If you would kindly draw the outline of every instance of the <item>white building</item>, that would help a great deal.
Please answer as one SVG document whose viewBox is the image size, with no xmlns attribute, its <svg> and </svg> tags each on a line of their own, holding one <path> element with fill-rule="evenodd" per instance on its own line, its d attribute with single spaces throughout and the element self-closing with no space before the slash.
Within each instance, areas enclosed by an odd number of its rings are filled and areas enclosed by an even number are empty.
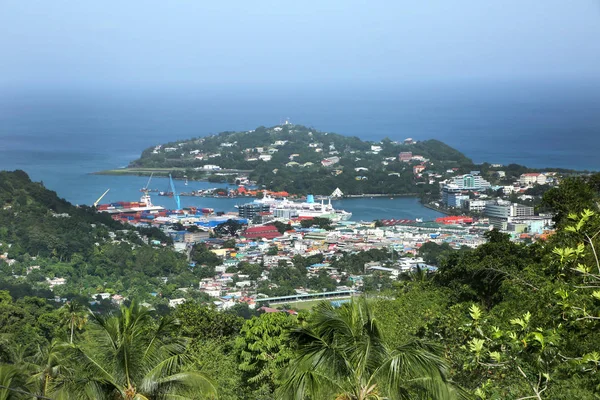
<svg viewBox="0 0 600 400">
<path fill-rule="evenodd" d="M 54 278 L 52 279 L 46 278 L 47 282 L 49 285 L 51 289 L 55 286 L 62 285 L 66 284 L 66 279 L 64 278 Z"/>
<path fill-rule="evenodd" d="M 330 197 L 335 198 L 339 198 L 343 196 L 344 195 L 342 191 L 338 188 L 336 188 L 332 193 L 330 196 Z"/>
<path fill-rule="evenodd" d="M 461 202 L 462 206 L 466 209 L 470 211 L 476 211 L 480 212 L 485 210 L 485 207 L 487 202 L 485 200 L 481 200 L 469 199 L 470 200 L 465 200 Z"/>
<path fill-rule="evenodd" d="M 519 179 L 519 183 L 523 185 L 531 186 L 536 184 L 543 185 L 547 183 L 547 176 L 541 173 L 526 173 L 521 175 Z"/>
</svg>

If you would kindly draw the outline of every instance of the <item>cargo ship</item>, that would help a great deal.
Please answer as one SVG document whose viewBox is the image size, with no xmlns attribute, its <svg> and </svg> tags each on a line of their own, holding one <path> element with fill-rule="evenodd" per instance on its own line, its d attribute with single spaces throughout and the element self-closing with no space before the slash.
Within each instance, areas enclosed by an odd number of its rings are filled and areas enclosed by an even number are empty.
<svg viewBox="0 0 600 400">
<path fill-rule="evenodd" d="M 139 202 L 126 202 L 122 201 L 113 203 L 105 204 L 101 204 L 97 205 L 97 210 L 100 212 L 105 212 L 111 214 L 122 214 L 143 212 L 147 212 L 151 213 L 155 212 L 164 211 L 164 207 L 152 204 L 151 198 L 148 192 L 146 190 L 141 197 Z"/>
</svg>

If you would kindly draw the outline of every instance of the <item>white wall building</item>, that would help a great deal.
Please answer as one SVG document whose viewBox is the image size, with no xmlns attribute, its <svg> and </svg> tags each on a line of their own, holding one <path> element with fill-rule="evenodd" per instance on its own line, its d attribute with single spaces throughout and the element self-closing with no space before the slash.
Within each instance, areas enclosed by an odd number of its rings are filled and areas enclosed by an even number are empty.
<svg viewBox="0 0 600 400">
<path fill-rule="evenodd" d="M 520 176 L 519 181 L 520 184 L 525 185 L 531 186 L 536 184 L 543 185 L 547 183 L 547 176 L 541 173 L 525 173 Z"/>
</svg>

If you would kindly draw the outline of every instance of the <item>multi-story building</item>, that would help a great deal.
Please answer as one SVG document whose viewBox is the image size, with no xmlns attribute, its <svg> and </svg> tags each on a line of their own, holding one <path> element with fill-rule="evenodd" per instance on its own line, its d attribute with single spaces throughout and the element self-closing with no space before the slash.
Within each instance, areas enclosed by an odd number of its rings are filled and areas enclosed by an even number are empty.
<svg viewBox="0 0 600 400">
<path fill-rule="evenodd" d="M 491 201 L 486 204 L 484 213 L 489 219 L 491 225 L 500 230 L 507 230 L 508 224 L 513 222 L 514 218 L 533 216 L 534 215 L 534 211 L 533 207 L 523 205 L 500 200 L 495 201 Z"/>
<path fill-rule="evenodd" d="M 465 201 L 464 201 L 462 205 L 465 209 L 471 212 L 480 212 L 484 211 L 487 201 L 483 200 L 470 199 Z"/>
<path fill-rule="evenodd" d="M 481 176 L 477 174 L 470 173 L 470 174 L 461 175 L 454 177 L 449 180 L 449 185 L 456 185 L 457 189 L 468 190 L 485 190 L 491 187 L 491 184 Z"/>
<path fill-rule="evenodd" d="M 459 189 L 454 186 L 445 186 L 442 190 L 442 203 L 448 207 L 460 208 L 463 206 L 463 202 L 469 200 L 469 196 L 460 189 Z"/>
<path fill-rule="evenodd" d="M 260 213 L 266 212 L 270 212 L 270 206 L 267 204 L 248 203 L 243 205 L 238 206 L 238 214 L 241 218 L 245 218 L 249 220 L 253 220 L 256 217 L 260 215 Z"/>
<path fill-rule="evenodd" d="M 519 178 L 519 183 L 523 185 L 526 185 L 531 186 L 536 184 L 543 185 L 547 183 L 547 176 L 541 173 L 524 173 L 526 174 L 522 174 Z"/>
</svg>

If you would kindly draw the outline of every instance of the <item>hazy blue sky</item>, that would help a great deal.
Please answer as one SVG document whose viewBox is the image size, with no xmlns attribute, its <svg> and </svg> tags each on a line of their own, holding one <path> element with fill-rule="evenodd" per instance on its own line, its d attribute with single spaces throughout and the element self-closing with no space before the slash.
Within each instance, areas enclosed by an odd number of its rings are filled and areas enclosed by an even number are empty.
<svg viewBox="0 0 600 400">
<path fill-rule="evenodd" d="M 600 0 L 444 0 L 412 1 L 306 0 L 299 1 L 265 0 L 210 1 L 194 0 L 128 0 L 124 1 L 0 0 L 0 85 L 42 84 L 55 85 L 95 85 L 128 84 L 134 85 L 287 83 L 291 85 L 308 83 L 391 82 L 472 79 L 484 80 L 600 79 Z"/>
</svg>

